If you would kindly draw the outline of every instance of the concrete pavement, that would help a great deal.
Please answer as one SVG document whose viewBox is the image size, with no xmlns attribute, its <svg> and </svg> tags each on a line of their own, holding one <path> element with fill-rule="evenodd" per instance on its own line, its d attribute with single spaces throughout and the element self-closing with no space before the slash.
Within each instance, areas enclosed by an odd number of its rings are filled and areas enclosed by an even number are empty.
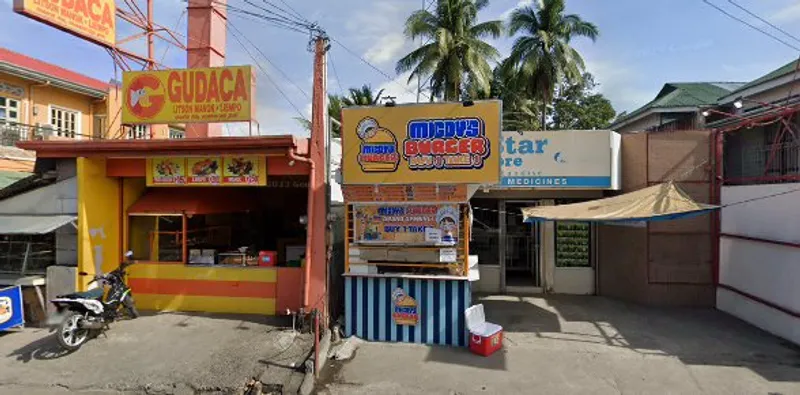
<svg viewBox="0 0 800 395">
<path fill-rule="evenodd" d="M 32 328 L 0 335 L 0 394 L 56 394 L 65 393 L 98 394 L 114 393 L 151 394 L 236 393 L 251 377 L 260 378 L 262 382 L 297 388 L 304 375 L 294 367 L 300 367 L 313 346 L 313 338 L 309 335 L 298 335 L 279 324 L 286 324 L 266 317 L 168 313 L 161 313 L 115 323 L 108 333 L 90 341 L 73 354 L 63 354 L 49 330 Z"/>
<path fill-rule="evenodd" d="M 487 358 L 472 355 L 466 349 L 366 342 L 359 347 L 352 361 L 330 361 L 324 380 L 317 387 L 320 394 L 541 394 L 800 394 L 800 352 L 798 348 L 723 313 L 711 310 L 649 308 L 596 297 L 549 296 L 545 298 L 501 296 L 483 298 L 489 320 L 503 325 L 506 330 L 505 349 Z"/>
</svg>

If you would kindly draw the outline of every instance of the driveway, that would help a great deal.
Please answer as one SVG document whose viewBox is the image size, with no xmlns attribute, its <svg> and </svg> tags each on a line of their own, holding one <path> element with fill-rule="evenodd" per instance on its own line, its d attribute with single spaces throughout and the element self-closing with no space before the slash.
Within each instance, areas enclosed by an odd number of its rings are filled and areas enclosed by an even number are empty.
<svg viewBox="0 0 800 395">
<path fill-rule="evenodd" d="M 353 359 L 345 362 L 331 361 L 324 372 L 325 380 L 317 386 L 319 394 L 523 394 L 750 394 L 777 395 L 800 394 L 800 352 L 798 348 L 726 314 L 713 310 L 644 307 L 599 297 L 572 297 L 564 296 L 530 297 L 496 296 L 477 301 L 484 304 L 489 321 L 503 325 L 505 330 L 505 349 L 487 358 L 472 355 L 465 349 L 404 344 L 362 343 Z"/>
<path fill-rule="evenodd" d="M 282 320 L 256 316 L 235 316 L 169 313 L 144 315 L 136 320 L 116 322 L 106 334 L 90 341 L 73 354 L 63 354 L 48 329 L 32 328 L 0 335 L 0 393 L 99 393 L 172 393 L 187 394 L 211 392 L 220 393 L 234 393 L 251 378 L 260 378 L 262 382 L 287 387 L 299 387 L 303 375 L 292 366 L 301 366 L 313 346 L 313 339 L 308 335 L 299 335 L 283 326 Z"/>
</svg>

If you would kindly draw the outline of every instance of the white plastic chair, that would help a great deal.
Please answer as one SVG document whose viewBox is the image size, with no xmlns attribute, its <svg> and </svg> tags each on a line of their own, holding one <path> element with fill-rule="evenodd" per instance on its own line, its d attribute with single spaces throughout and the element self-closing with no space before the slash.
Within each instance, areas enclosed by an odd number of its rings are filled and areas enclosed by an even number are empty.
<svg viewBox="0 0 800 395">
<path fill-rule="evenodd" d="M 481 303 L 470 307 L 465 310 L 465 319 L 467 328 L 472 335 L 475 336 L 489 337 L 501 331 L 502 330 L 502 326 L 492 323 L 486 322 L 485 318 L 484 307 Z"/>
</svg>

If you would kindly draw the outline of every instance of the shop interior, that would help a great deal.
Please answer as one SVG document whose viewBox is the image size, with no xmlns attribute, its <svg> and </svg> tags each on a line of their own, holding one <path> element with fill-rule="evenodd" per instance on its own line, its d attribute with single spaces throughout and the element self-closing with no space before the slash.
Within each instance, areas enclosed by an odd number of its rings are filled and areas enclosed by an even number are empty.
<svg viewBox="0 0 800 395">
<path fill-rule="evenodd" d="M 306 237 L 307 185 L 304 180 L 294 180 L 287 177 L 273 177 L 286 179 L 271 179 L 266 187 L 162 187 L 150 188 L 128 209 L 128 249 L 134 250 L 134 259 L 140 261 L 198 266 L 251 267 L 300 267 L 304 258 Z"/>
<path fill-rule="evenodd" d="M 543 258 L 541 249 L 543 244 L 543 223 L 524 223 L 521 212 L 522 208 L 540 204 L 541 200 L 523 201 L 515 201 L 486 198 L 479 198 L 470 200 L 475 213 L 473 231 L 473 239 L 470 245 L 470 254 L 479 255 L 479 262 L 486 265 L 499 264 L 505 269 L 505 286 L 518 287 L 541 287 Z M 583 222 L 555 222 L 555 267 L 593 267 L 592 236 L 593 232 L 590 224 Z M 585 201 L 577 199 L 555 199 L 554 203 L 558 205 Z M 501 251 L 501 244 L 506 248 Z"/>
</svg>

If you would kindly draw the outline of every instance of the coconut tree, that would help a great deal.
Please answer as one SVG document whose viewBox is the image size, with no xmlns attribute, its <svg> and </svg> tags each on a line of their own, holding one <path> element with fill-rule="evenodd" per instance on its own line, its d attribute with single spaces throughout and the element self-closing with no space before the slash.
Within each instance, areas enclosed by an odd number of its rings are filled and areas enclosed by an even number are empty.
<svg viewBox="0 0 800 395">
<path fill-rule="evenodd" d="M 365 106 L 378 104 L 384 91 L 383 88 L 374 94 L 370 85 L 365 84 L 360 88 L 350 88 L 348 96 L 341 96 L 341 105 L 348 106 Z"/>
<path fill-rule="evenodd" d="M 503 62 L 501 67 L 506 78 L 514 84 L 523 88 L 530 97 L 539 99 L 542 106 L 541 117 L 542 130 L 546 127 L 547 106 L 552 102 L 556 85 L 565 80 L 573 83 L 581 80 L 585 65 L 582 57 L 570 44 L 574 37 L 587 37 L 594 41 L 599 34 L 598 27 L 574 14 L 565 15 L 565 0 L 537 0 L 533 7 L 527 6 L 516 9 L 511 14 L 508 27 L 508 34 L 512 37 L 519 33 L 513 44 L 509 57 Z"/>
<path fill-rule="evenodd" d="M 492 68 L 489 63 L 499 58 L 499 53 L 494 47 L 483 40 L 489 37 L 498 38 L 502 31 L 502 21 L 477 22 L 477 13 L 488 5 L 488 0 L 436 0 L 436 6 L 431 10 L 419 10 L 409 16 L 405 24 L 405 35 L 412 40 L 420 39 L 427 43 L 409 53 L 397 62 L 396 73 L 410 72 L 409 83 L 418 78 L 428 79 L 432 97 L 439 97 L 449 101 L 459 100 L 464 93 L 471 89 L 473 95 L 479 92 L 489 94 L 492 77 Z"/>
<path fill-rule="evenodd" d="M 341 96 L 328 94 L 328 106 L 327 111 L 329 116 L 337 121 L 341 122 L 341 110 L 343 106 L 343 99 Z M 292 118 L 304 129 L 311 132 L 311 122 L 309 119 L 302 117 L 296 117 Z M 340 127 L 335 122 L 331 127 L 331 137 L 340 137 L 341 133 Z"/>
</svg>

